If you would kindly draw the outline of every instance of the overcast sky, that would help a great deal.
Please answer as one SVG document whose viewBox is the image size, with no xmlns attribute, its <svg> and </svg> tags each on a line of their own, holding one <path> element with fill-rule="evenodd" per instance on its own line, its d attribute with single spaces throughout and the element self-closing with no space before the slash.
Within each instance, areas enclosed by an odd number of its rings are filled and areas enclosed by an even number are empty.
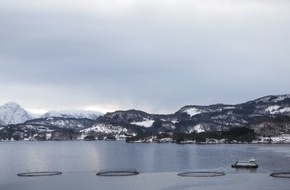
<svg viewBox="0 0 290 190">
<path fill-rule="evenodd" d="M 290 0 L 284 0 L 24 0 L 0 0 L 0 105 L 10 101 L 17 102 L 23 107 L 32 111 L 39 111 L 69 109 L 90 109 L 104 112 L 116 110 L 139 109 L 152 113 L 172 113 L 185 105 L 206 105 L 218 103 L 233 104 L 240 103 L 267 95 L 290 94 Z"/>
</svg>

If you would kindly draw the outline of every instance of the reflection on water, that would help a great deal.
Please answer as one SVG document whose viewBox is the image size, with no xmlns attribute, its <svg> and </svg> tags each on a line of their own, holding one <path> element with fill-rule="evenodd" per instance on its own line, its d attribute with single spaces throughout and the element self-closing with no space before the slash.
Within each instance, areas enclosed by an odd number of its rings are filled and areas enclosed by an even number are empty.
<svg viewBox="0 0 290 190">
<path fill-rule="evenodd" d="M 133 143 L 97 141 L 93 142 L 75 141 L 70 142 L 0 142 L 0 161 L 1 165 L 0 178 L 0 189 L 15 189 L 17 185 L 23 184 L 20 189 L 30 188 L 32 184 L 44 186 L 44 183 L 51 183 L 56 184 L 59 182 L 64 187 L 68 186 L 65 181 L 71 181 L 70 184 L 77 180 L 81 185 L 83 180 L 93 185 L 96 181 L 106 189 L 114 188 L 110 184 L 115 181 L 112 185 L 132 183 L 132 189 L 140 189 L 136 187 L 136 182 L 129 181 L 132 179 L 113 179 L 96 178 L 95 173 L 98 169 L 113 168 L 135 168 L 142 173 L 135 178 L 142 187 L 147 187 L 154 188 L 149 185 L 154 185 L 155 189 L 161 188 L 170 189 L 191 189 L 193 186 L 198 189 L 200 185 L 205 188 L 210 189 L 214 186 L 233 187 L 239 183 L 241 190 L 249 185 L 241 185 L 241 183 L 249 180 L 251 185 L 258 186 L 268 186 L 264 189 L 268 189 L 278 181 L 280 186 L 287 185 L 287 189 L 290 182 L 280 181 L 276 179 L 269 178 L 269 174 L 275 170 L 284 170 L 290 168 L 289 149 L 290 145 L 254 145 L 250 144 L 244 145 L 196 145 L 192 144 L 188 145 L 166 144 L 137 144 Z M 181 179 L 176 176 L 177 172 L 194 170 L 221 171 L 226 173 L 225 177 L 209 181 L 205 179 Z M 15 174 L 27 171 L 60 171 L 64 172 L 62 176 L 54 178 L 34 179 L 19 179 Z M 259 168 L 256 170 L 244 170 L 231 168 L 231 165 L 237 160 L 247 160 L 252 157 L 256 157 Z M 71 188 L 76 190 L 77 185 Z M 157 179 L 153 178 L 156 174 Z"/>
<path fill-rule="evenodd" d="M 140 171 L 145 172 L 176 172 L 184 170 L 211 169 L 221 169 L 230 172 L 234 170 L 230 166 L 237 160 L 247 160 L 252 157 L 256 158 L 259 165 L 257 172 L 267 172 L 276 169 L 283 169 L 290 166 L 290 159 L 286 156 L 288 155 L 290 146 L 286 145 L 281 146 L 277 145 L 205 145 L 178 145 L 169 143 L 163 144 L 130 143 L 110 141 L 99 141 L 91 142 L 75 141 L 69 142 L 0 142 L 0 159 L 2 167 L 2 172 L 14 172 L 32 170 L 51 170 L 74 171 L 93 171 L 105 168 L 136 168 Z"/>
<path fill-rule="evenodd" d="M 259 147 L 260 151 L 271 152 L 280 154 L 284 154 L 284 156 L 289 157 L 290 157 L 290 148 L 288 144 L 271 144 L 267 145 L 264 145 Z"/>
</svg>

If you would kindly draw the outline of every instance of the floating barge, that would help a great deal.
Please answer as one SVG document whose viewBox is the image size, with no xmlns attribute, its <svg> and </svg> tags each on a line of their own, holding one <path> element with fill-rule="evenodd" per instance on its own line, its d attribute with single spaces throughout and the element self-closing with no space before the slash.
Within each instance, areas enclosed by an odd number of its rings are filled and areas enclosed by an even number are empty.
<svg viewBox="0 0 290 190">
<path fill-rule="evenodd" d="M 255 159 L 253 158 L 252 158 L 248 161 L 236 161 L 236 163 L 232 165 L 232 168 L 258 168 L 258 166 Z"/>
</svg>

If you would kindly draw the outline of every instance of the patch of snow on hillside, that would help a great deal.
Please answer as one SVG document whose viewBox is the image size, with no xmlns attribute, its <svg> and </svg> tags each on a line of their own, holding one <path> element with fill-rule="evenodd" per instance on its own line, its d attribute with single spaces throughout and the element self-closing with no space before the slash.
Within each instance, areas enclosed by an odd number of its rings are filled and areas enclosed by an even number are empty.
<svg viewBox="0 0 290 190">
<path fill-rule="evenodd" d="M 279 110 L 280 113 L 290 112 L 290 108 L 288 107 L 284 108 Z"/>
<path fill-rule="evenodd" d="M 282 101 L 287 98 L 290 98 L 290 95 L 282 95 L 284 96 L 279 96 L 273 101 L 275 102 Z"/>
<path fill-rule="evenodd" d="M 265 103 L 269 102 L 269 101 L 271 97 L 270 96 L 266 96 L 266 97 L 258 99 L 258 101 L 265 102 Z"/>
<path fill-rule="evenodd" d="M 151 127 L 154 122 L 154 120 L 146 119 L 144 121 L 138 122 L 131 122 L 131 124 L 132 124 L 144 127 L 148 128 Z"/>
<path fill-rule="evenodd" d="M 120 127 L 116 126 L 108 126 L 100 124 L 101 125 L 95 125 L 92 127 L 85 129 L 81 130 L 80 132 L 84 134 L 88 134 L 91 131 L 99 132 L 107 134 L 113 133 L 116 134 L 120 134 L 122 132 L 127 132 L 129 131 L 125 128 Z"/>
<path fill-rule="evenodd" d="M 175 124 L 179 122 L 178 121 L 177 119 L 170 121 Z"/>
<path fill-rule="evenodd" d="M 199 124 L 194 127 L 194 128 L 197 133 L 204 132 L 205 132 L 205 131 L 202 125 L 200 124 Z"/>
<path fill-rule="evenodd" d="M 224 109 L 235 109 L 235 107 L 231 106 L 227 106 L 229 107 L 224 107 Z"/>
<path fill-rule="evenodd" d="M 269 114 L 273 114 L 277 113 L 277 110 L 281 107 L 277 105 L 273 105 L 275 106 L 270 106 L 265 109 L 265 111 L 271 113 Z"/>
<path fill-rule="evenodd" d="M 198 114 L 202 113 L 203 112 L 195 108 L 191 108 L 184 111 L 191 116 L 191 117 Z"/>
<path fill-rule="evenodd" d="M 189 133 L 194 132 L 194 131 L 198 133 L 203 132 L 205 132 L 203 125 L 199 124 L 197 125 L 196 125 L 189 130 Z"/>
<path fill-rule="evenodd" d="M 269 107 L 265 109 L 265 111 L 270 113 L 271 114 L 279 114 L 283 113 L 290 112 L 290 107 L 280 108 L 281 107 L 276 105 L 274 106 L 269 106 Z"/>
</svg>

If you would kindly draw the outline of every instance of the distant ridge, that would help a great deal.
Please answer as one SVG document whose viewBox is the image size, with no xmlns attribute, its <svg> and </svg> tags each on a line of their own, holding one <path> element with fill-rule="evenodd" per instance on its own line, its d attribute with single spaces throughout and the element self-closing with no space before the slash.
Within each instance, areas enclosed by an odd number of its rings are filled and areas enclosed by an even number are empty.
<svg viewBox="0 0 290 190">
<path fill-rule="evenodd" d="M 50 111 L 46 113 L 41 116 L 43 118 L 53 117 L 70 118 L 75 118 L 80 119 L 85 118 L 94 120 L 98 118 L 99 116 L 103 115 L 103 113 L 94 111 L 76 110 L 63 110 L 61 111 Z"/>
<path fill-rule="evenodd" d="M 103 115 L 103 113 L 94 111 L 80 110 L 72 110 L 54 111 L 50 111 L 42 115 L 39 115 L 33 114 L 27 111 L 18 104 L 14 102 L 9 102 L 0 106 L 0 125 L 20 124 L 33 119 L 40 118 L 57 117 L 62 118 L 89 119 L 94 120 L 98 118 L 99 116 Z"/>
</svg>

